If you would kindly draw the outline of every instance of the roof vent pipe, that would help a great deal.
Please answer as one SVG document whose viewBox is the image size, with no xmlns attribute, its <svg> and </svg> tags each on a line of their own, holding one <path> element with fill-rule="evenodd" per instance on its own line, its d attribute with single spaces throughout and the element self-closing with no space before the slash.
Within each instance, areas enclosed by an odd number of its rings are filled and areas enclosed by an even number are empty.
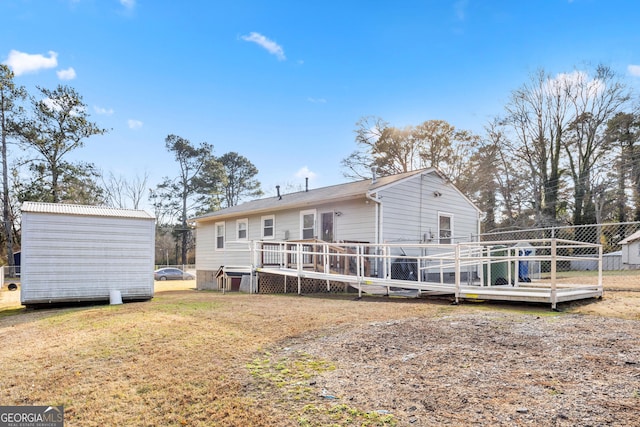
<svg viewBox="0 0 640 427">
<path fill-rule="evenodd" d="M 280 201 L 282 198 L 280 192 L 280 185 L 276 185 L 277 195 L 277 196 Z"/>
<path fill-rule="evenodd" d="M 309 179 L 307 176 L 305 179 L 305 192 L 308 192 L 309 188 L 308 187 L 308 183 Z"/>
<path fill-rule="evenodd" d="M 372 184 L 375 184 L 377 181 L 377 166 L 375 165 L 374 164 L 371 168 L 372 176 Z"/>
</svg>

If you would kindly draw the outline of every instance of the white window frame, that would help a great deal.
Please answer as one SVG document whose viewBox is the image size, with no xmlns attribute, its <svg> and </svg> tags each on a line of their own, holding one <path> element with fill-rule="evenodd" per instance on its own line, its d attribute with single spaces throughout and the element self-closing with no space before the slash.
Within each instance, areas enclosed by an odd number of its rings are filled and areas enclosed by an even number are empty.
<svg viewBox="0 0 640 427">
<path fill-rule="evenodd" d="M 440 212 L 439 210 L 437 219 L 438 231 L 438 244 L 453 244 L 454 234 L 454 214 L 446 212 Z M 441 235 L 441 230 L 440 226 L 442 217 L 448 217 L 450 220 L 450 236 L 443 238 Z M 447 238 L 450 242 L 443 243 L 442 240 Z"/>
<path fill-rule="evenodd" d="M 225 233 L 226 231 L 225 222 L 216 222 L 214 226 L 214 236 L 215 242 L 214 246 L 216 251 L 221 251 L 225 249 L 225 243 L 226 238 Z M 219 238 L 222 237 L 222 244 L 220 247 L 219 242 Z M 220 225 L 222 231 L 221 235 L 219 234 L 218 233 Z"/>
<path fill-rule="evenodd" d="M 316 209 L 312 209 L 310 210 L 306 210 L 300 211 L 300 239 L 303 240 L 305 239 L 304 234 L 304 217 L 311 214 L 313 215 L 313 222 L 312 231 L 313 235 L 312 235 L 311 239 L 315 238 L 316 234 L 317 219 L 317 213 Z"/>
<path fill-rule="evenodd" d="M 236 220 L 236 232 L 235 236 L 237 241 L 247 241 L 249 236 L 249 223 L 248 218 L 242 218 L 244 219 L 240 219 Z M 243 225 L 244 223 L 244 228 L 245 236 L 243 237 L 240 236 L 241 229 L 241 225 Z"/>
<path fill-rule="evenodd" d="M 261 217 L 261 237 L 264 241 L 265 240 L 275 239 L 275 215 L 267 215 Z M 271 227 L 266 227 L 265 225 L 265 221 L 270 219 L 272 223 Z M 266 228 L 271 228 L 271 235 L 269 236 L 265 234 L 265 229 L 268 229 Z"/>
</svg>

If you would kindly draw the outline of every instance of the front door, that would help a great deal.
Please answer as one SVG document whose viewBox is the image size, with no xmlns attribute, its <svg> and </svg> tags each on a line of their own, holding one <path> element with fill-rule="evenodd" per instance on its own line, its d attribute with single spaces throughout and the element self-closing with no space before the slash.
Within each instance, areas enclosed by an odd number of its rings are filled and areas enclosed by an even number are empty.
<svg viewBox="0 0 640 427">
<path fill-rule="evenodd" d="M 322 232 L 321 236 L 322 240 L 328 242 L 334 242 L 334 212 L 325 212 L 327 213 L 322 213 L 321 218 Z"/>
</svg>

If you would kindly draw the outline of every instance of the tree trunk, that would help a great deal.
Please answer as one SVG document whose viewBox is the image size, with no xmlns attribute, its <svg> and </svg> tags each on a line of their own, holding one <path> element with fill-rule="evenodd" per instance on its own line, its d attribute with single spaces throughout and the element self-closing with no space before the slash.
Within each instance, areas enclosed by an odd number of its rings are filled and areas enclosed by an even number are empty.
<svg viewBox="0 0 640 427">
<path fill-rule="evenodd" d="M 0 119 L 2 127 L 1 131 L 2 133 L 2 149 L 3 185 L 3 219 L 5 240 L 6 244 L 7 262 L 10 267 L 14 265 L 12 219 L 10 208 L 8 174 L 7 147 L 6 135 L 7 137 L 7 128 L 4 104 L 5 106 L 4 92 L 0 100 L 2 106 Z"/>
</svg>

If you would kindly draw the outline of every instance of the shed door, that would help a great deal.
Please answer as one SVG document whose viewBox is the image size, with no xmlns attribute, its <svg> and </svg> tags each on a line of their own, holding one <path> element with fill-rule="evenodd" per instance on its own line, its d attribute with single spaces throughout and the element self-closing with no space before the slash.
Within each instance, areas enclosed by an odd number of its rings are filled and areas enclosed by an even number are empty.
<svg viewBox="0 0 640 427">
<path fill-rule="evenodd" d="M 328 242 L 334 242 L 334 212 L 325 212 L 327 213 L 322 213 L 321 218 L 322 229 L 321 240 Z"/>
</svg>

